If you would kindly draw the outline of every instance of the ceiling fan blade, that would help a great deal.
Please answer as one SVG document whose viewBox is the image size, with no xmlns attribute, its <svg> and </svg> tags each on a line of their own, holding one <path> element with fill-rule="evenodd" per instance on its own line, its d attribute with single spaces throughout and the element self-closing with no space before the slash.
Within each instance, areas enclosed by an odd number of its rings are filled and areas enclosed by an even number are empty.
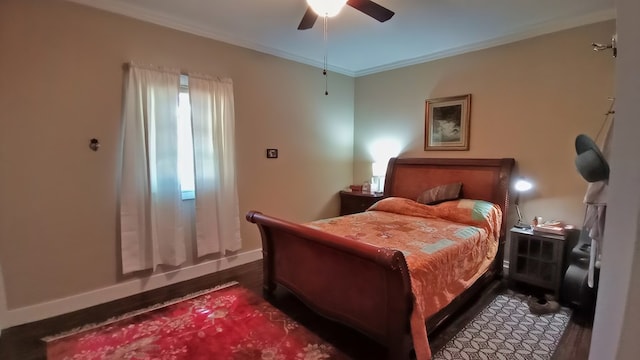
<svg viewBox="0 0 640 360">
<path fill-rule="evenodd" d="M 318 17 L 318 15 L 313 11 L 311 7 L 308 6 L 306 11 L 298 27 L 298 30 L 304 30 L 312 28 L 316 21 Z"/>
<path fill-rule="evenodd" d="M 368 0 L 348 0 L 347 3 L 350 6 L 368 15 L 381 22 L 385 22 L 394 16 L 394 12 L 372 1 Z"/>
</svg>

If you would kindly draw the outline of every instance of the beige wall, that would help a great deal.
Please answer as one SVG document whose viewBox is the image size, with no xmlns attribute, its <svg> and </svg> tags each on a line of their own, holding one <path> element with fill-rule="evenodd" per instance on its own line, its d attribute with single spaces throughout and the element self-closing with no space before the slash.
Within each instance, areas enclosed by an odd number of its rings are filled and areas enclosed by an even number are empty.
<svg viewBox="0 0 640 360">
<path fill-rule="evenodd" d="M 118 245 L 116 231 L 116 175 L 118 170 L 123 64 L 131 60 L 233 78 L 235 94 L 239 194 L 244 251 L 260 248 L 257 228 L 244 220 L 244 214 L 252 208 L 285 218 L 301 221 L 336 215 L 338 211 L 337 191 L 352 181 L 354 79 L 330 73 L 331 96 L 324 96 L 324 79 L 318 69 L 264 54 L 61 1 L 37 0 L 0 2 L 0 104 L 1 114 L 0 141 L 0 261 L 3 270 L 8 309 L 15 309 L 111 286 L 125 280 L 118 273 Z M 265 148 L 280 148 L 280 159 L 265 159 Z M 88 149 L 88 143 L 95 136 L 103 145 L 97 153 Z"/>
<path fill-rule="evenodd" d="M 252 208 L 299 222 L 338 214 L 337 190 L 352 182 L 360 182 L 370 176 L 368 145 L 379 139 L 391 137 L 402 143 L 402 156 L 459 157 L 515 157 L 521 173 L 536 181 L 536 191 L 521 202 L 526 217 L 560 218 L 579 225 L 584 211 L 581 201 L 586 185 L 573 168 L 573 140 L 578 133 L 596 134 L 608 105 L 606 98 L 613 95 L 614 62 L 608 54 L 593 53 L 590 42 L 607 42 L 616 27 L 613 22 L 592 25 L 450 58 L 358 78 L 330 74 L 330 96 L 323 96 L 324 82 L 317 69 L 275 57 L 61 1 L 0 1 L 0 65 L 3 70 L 0 88 L 0 200 L 0 262 L 3 270 L 8 309 L 15 309 L 121 283 L 117 270 L 116 189 L 123 63 L 131 60 L 232 77 L 235 85 L 239 183 L 241 215 Z M 471 149 L 464 152 L 423 152 L 424 99 L 472 93 Z M 255 227 L 242 220 L 243 251 L 260 248 L 259 238 Z M 88 149 L 88 139 L 98 137 L 103 145 L 97 154 Z M 266 147 L 280 148 L 279 160 L 264 159 Z"/>
<path fill-rule="evenodd" d="M 356 181 L 362 181 L 370 175 L 370 144 L 377 139 L 392 138 L 402 145 L 401 156 L 433 157 L 512 157 L 516 159 L 521 174 L 533 180 L 536 185 L 535 191 L 521 198 L 521 207 L 527 221 L 535 215 L 548 219 L 561 219 L 581 226 L 584 212 L 582 198 L 586 189 L 586 183 L 575 170 L 574 161 L 575 154 L 574 143 L 575 136 L 583 132 L 595 138 L 609 106 L 608 97 L 613 96 L 614 60 L 609 53 L 594 53 L 590 45 L 593 41 L 606 43 L 615 31 L 615 23 L 611 21 L 551 34 L 489 49 L 362 77 L 356 79 L 354 172 Z M 424 151 L 424 133 L 425 99 L 472 94 L 470 151 Z"/>
</svg>

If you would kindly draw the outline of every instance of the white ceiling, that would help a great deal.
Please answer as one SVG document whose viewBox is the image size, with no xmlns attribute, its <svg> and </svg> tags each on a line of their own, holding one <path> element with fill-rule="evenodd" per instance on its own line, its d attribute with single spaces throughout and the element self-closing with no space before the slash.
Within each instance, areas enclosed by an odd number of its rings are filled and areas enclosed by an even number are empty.
<svg viewBox="0 0 640 360">
<path fill-rule="evenodd" d="M 615 18 L 614 0 L 376 0 L 377 3 L 395 12 L 395 16 L 385 23 L 381 23 L 348 6 L 328 22 L 328 61 L 330 70 L 352 76 L 359 76 L 489 47 L 586 24 Z M 75 2 L 218 40 L 322 68 L 325 52 L 321 17 L 312 29 L 302 31 L 296 29 L 307 7 L 306 0 L 69 0 Z"/>
</svg>

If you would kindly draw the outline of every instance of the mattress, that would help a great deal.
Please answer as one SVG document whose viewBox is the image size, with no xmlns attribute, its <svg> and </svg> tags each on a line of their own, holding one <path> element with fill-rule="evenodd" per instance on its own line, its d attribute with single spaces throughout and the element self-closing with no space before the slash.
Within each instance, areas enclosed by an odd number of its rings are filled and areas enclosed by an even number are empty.
<svg viewBox="0 0 640 360">
<path fill-rule="evenodd" d="M 444 202 L 437 205 L 424 205 L 408 199 L 392 197 L 379 201 L 365 212 L 310 222 L 305 225 L 355 241 L 365 242 L 376 246 L 398 250 L 404 254 L 410 274 L 411 286 L 414 297 L 414 307 L 412 315 L 412 332 L 415 348 L 426 342 L 425 320 L 443 308 L 470 286 L 488 269 L 497 253 L 502 214 L 499 206 L 485 201 L 465 199 Z"/>
</svg>

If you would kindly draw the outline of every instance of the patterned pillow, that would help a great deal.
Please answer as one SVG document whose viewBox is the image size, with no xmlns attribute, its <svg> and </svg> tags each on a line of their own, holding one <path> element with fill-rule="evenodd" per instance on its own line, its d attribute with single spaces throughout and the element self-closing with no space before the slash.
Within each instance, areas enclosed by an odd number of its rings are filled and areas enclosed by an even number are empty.
<svg viewBox="0 0 640 360">
<path fill-rule="evenodd" d="M 416 201 L 422 204 L 429 205 L 434 205 L 446 201 L 459 199 L 462 186 L 462 182 L 458 182 L 437 186 L 426 190 L 421 194 L 419 195 Z"/>
<path fill-rule="evenodd" d="M 463 199 L 459 199 L 454 201 L 448 201 L 436 206 L 428 207 L 431 209 L 437 209 L 437 216 L 443 219 L 455 222 L 483 228 L 489 233 L 493 235 L 495 239 L 498 239 L 502 218 L 502 212 L 499 206 L 489 202 L 480 200 Z"/>
</svg>

